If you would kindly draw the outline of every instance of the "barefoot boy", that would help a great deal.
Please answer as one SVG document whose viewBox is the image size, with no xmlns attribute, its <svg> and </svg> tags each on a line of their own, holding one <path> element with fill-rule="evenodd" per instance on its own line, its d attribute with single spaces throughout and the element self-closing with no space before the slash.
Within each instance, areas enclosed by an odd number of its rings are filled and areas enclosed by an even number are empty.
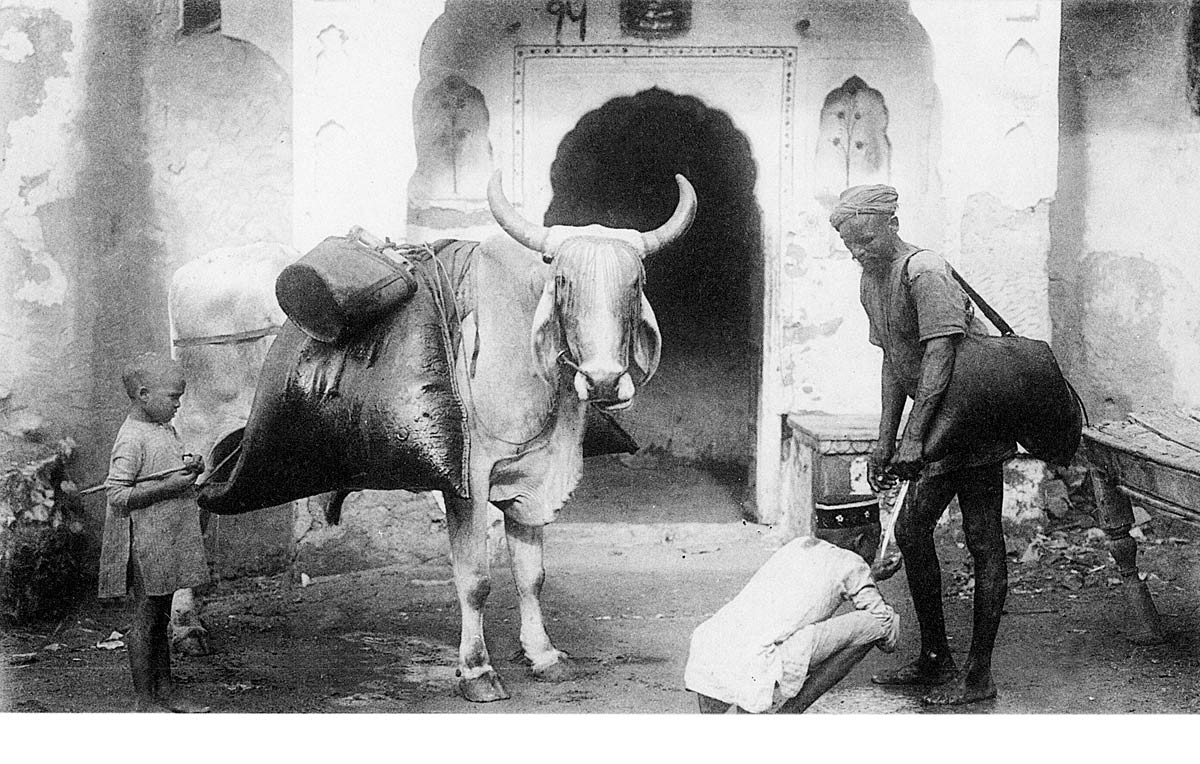
<svg viewBox="0 0 1200 764">
<path fill-rule="evenodd" d="M 171 424 L 186 386 L 181 367 L 168 357 L 144 353 L 127 366 L 122 379 L 132 407 L 118 433 L 112 450 L 107 485 L 108 504 L 102 546 L 99 586 L 99 597 L 118 597 L 132 591 L 134 599 L 134 626 L 126 637 L 138 711 L 205 712 L 209 709 L 173 695 L 168 632 L 173 592 L 209 581 L 193 486 L 203 467 L 201 459 L 185 456 L 183 445 Z M 163 472 L 169 473 L 150 480 L 146 478 Z"/>
<path fill-rule="evenodd" d="M 875 645 L 888 653 L 895 649 L 900 619 L 879 595 L 874 582 L 892 576 L 900 567 L 900 558 L 883 561 L 873 570 L 866 561 L 875 557 L 880 537 L 878 505 L 872 500 L 853 506 L 817 510 L 817 537 L 799 537 L 778 550 L 755 574 L 739 594 L 693 632 L 685 676 L 685 687 L 698 694 L 701 713 L 724 713 L 736 706 L 738 711 L 800 713 L 845 676 Z M 850 601 L 856 609 L 839 616 L 833 615 L 844 601 Z"/>
</svg>

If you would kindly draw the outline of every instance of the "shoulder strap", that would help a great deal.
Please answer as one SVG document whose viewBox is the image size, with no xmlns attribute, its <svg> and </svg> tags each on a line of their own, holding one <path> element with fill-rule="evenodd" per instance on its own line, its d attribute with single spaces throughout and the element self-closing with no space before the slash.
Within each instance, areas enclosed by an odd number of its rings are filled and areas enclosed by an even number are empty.
<svg viewBox="0 0 1200 764">
<path fill-rule="evenodd" d="M 952 266 L 947 263 L 951 275 L 980 309 L 988 320 L 999 330 L 1002 336 L 1014 336 L 1015 332 L 1005 319 L 998 314 L 965 280 Z M 926 249 L 918 249 L 905 258 L 904 269 L 904 276 L 906 280 L 908 263 L 912 257 Z"/>
<path fill-rule="evenodd" d="M 978 306 L 991 323 L 999 330 L 1002 336 L 1014 336 L 1015 332 L 1009 324 L 976 292 L 954 268 L 948 265 L 951 274 L 967 294 Z"/>
</svg>

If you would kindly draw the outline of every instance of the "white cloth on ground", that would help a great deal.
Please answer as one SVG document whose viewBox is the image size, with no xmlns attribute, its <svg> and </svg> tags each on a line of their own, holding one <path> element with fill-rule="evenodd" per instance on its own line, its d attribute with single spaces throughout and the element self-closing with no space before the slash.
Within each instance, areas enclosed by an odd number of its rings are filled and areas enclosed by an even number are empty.
<svg viewBox="0 0 1200 764">
<path fill-rule="evenodd" d="M 685 688 L 756 713 L 773 711 L 800 691 L 811 665 L 816 665 L 842 649 L 872 643 L 889 652 L 895 648 L 900 618 L 880 597 L 866 562 L 855 553 L 811 537 L 801 537 L 782 547 L 757 571 L 740 593 L 693 632 L 685 674 Z M 832 618 L 843 602 L 850 601 L 856 610 Z"/>
</svg>

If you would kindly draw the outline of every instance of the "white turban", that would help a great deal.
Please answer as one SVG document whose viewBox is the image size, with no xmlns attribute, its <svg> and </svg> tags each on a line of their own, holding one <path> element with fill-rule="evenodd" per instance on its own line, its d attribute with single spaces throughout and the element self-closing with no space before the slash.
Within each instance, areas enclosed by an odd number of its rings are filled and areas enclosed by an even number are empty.
<svg viewBox="0 0 1200 764">
<path fill-rule="evenodd" d="M 847 220 L 859 214 L 881 214 L 894 215 L 898 205 L 898 195 L 896 189 L 888 185 L 876 184 L 874 185 L 859 185 L 848 188 L 842 192 L 836 205 L 830 215 L 829 221 L 836 230 Z"/>
</svg>

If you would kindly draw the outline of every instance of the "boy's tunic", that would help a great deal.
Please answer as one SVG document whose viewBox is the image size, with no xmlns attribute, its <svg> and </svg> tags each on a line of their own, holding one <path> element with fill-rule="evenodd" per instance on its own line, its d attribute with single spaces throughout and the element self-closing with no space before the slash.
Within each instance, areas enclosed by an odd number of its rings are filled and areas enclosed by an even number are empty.
<svg viewBox="0 0 1200 764">
<path fill-rule="evenodd" d="M 143 508 L 126 511 L 135 479 L 183 466 L 184 446 L 171 424 L 158 424 L 127 417 L 119 431 L 112 450 L 107 486 L 108 501 L 100 561 L 99 597 L 125 596 L 128 587 L 127 572 L 131 553 L 140 567 L 146 594 L 152 596 L 171 595 L 175 590 L 201 585 L 210 580 L 199 523 L 199 507 L 191 496 L 174 497 Z"/>
<path fill-rule="evenodd" d="M 845 648 L 874 643 L 889 652 L 895 648 L 900 619 L 879 595 L 867 563 L 857 554 L 812 537 L 800 537 L 781 548 L 758 570 L 739 594 L 693 632 L 685 674 L 685 688 L 755 713 L 775 710 L 798 693 L 806 678 L 815 647 L 821 642 L 817 655 L 823 659 Z M 857 610 L 832 618 L 843 602 L 851 602 Z"/>
</svg>

